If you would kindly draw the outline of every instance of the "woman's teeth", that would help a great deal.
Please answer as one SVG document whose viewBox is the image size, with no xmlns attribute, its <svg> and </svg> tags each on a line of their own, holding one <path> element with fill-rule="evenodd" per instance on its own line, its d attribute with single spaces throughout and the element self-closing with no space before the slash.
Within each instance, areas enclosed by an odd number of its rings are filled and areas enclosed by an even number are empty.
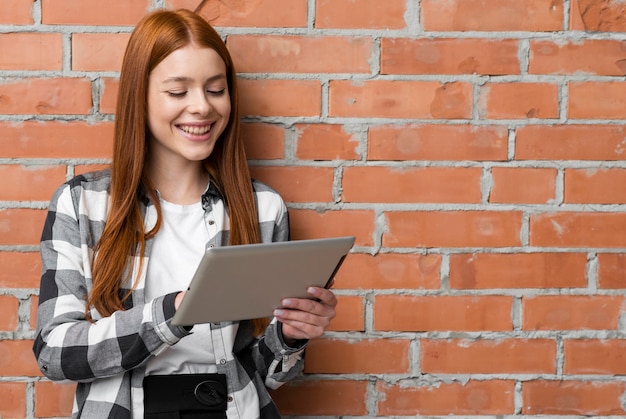
<svg viewBox="0 0 626 419">
<path fill-rule="evenodd" d="M 204 126 L 200 127 L 196 126 L 179 126 L 180 129 L 186 133 L 194 135 L 201 135 L 205 134 L 210 131 L 210 126 Z"/>
</svg>

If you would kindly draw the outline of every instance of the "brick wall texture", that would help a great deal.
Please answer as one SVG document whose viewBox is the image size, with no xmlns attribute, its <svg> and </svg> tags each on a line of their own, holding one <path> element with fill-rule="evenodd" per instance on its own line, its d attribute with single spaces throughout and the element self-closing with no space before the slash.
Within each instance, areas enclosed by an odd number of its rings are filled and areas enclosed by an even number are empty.
<svg viewBox="0 0 626 419">
<path fill-rule="evenodd" d="M 439 417 L 626 416 L 626 58 L 626 3 L 618 0 L 0 0 L 0 362 L 0 418 L 64 418 L 71 414 L 73 385 L 52 383 L 40 375 L 31 352 L 40 272 L 38 240 L 51 191 L 71 176 L 107 165 L 110 157 L 117 83 L 123 50 L 134 24 L 150 9 L 160 7 L 197 9 L 219 30 L 233 55 L 240 76 L 245 140 L 254 176 L 275 187 L 289 204 L 294 239 L 356 235 L 356 245 L 337 278 L 338 316 L 324 337 L 310 343 L 304 378 L 273 393 L 284 415 L 294 417 Z"/>
</svg>

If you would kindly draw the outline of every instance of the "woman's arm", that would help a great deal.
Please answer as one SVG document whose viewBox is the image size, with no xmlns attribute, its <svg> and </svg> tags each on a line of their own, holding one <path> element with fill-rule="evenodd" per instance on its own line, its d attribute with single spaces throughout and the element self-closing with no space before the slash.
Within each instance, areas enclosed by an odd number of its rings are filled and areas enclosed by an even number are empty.
<svg viewBox="0 0 626 419">
<path fill-rule="evenodd" d="M 97 240 L 93 236 L 105 223 L 86 209 L 89 205 L 79 200 L 84 198 L 80 181 L 75 181 L 62 186 L 53 196 L 43 230 L 40 250 L 42 259 L 42 272 L 36 336 L 33 348 L 40 370 L 50 379 L 61 380 L 87 381 L 100 377 L 112 376 L 136 367 L 167 346 L 175 343 L 188 332 L 170 324 L 174 311 L 174 294 L 160 297 L 145 304 L 141 303 L 90 323 L 85 317 L 85 302 L 92 283 L 87 278 L 90 274 L 91 252 L 89 240 Z"/>
</svg>

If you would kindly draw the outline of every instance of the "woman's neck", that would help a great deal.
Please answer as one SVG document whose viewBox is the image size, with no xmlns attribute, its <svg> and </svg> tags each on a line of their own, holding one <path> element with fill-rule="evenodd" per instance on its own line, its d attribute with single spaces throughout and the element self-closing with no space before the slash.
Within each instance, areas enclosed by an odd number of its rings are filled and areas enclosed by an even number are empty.
<svg viewBox="0 0 626 419">
<path fill-rule="evenodd" d="M 154 186 L 158 191 L 161 198 L 169 202 L 183 205 L 192 204 L 200 201 L 201 197 L 207 186 L 209 179 L 209 175 L 203 168 L 201 164 L 196 165 L 189 165 L 177 168 L 170 167 L 162 169 L 157 167 L 153 167 L 149 168 L 149 174 Z"/>
</svg>

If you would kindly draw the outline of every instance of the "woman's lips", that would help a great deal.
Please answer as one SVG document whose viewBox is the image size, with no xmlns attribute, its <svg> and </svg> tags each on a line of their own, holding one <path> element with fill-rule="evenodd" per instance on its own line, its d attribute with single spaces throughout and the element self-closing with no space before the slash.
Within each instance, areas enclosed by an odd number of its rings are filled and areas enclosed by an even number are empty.
<svg viewBox="0 0 626 419">
<path fill-rule="evenodd" d="M 196 136 L 199 136 L 207 134 L 211 130 L 211 126 L 210 124 L 208 125 L 203 125 L 199 126 L 195 125 L 178 125 L 177 127 L 182 131 L 188 134 Z"/>
</svg>

